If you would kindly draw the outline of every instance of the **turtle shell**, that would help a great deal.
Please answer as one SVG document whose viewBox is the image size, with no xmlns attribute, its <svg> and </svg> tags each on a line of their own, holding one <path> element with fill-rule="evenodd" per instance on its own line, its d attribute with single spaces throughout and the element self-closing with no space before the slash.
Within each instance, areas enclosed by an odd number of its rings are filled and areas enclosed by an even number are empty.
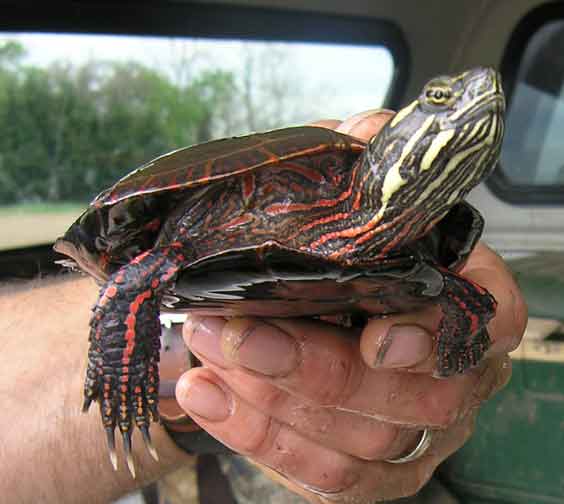
<svg viewBox="0 0 564 504">
<path fill-rule="evenodd" d="M 276 130 L 238 137 L 216 140 L 176 150 L 159 157 L 131 172 L 121 179 L 113 186 L 96 197 L 91 206 L 98 207 L 113 205 L 120 201 L 145 195 L 185 189 L 221 180 L 228 177 L 241 176 L 246 173 L 298 158 L 315 155 L 331 155 L 337 152 L 349 153 L 354 156 L 360 154 L 366 145 L 364 141 L 326 128 L 310 126 L 304 126 Z"/>
<path fill-rule="evenodd" d="M 187 263 L 164 299 L 165 309 L 194 310 L 207 314 L 288 316 L 339 313 L 387 313 L 413 309 L 435 300 L 442 290 L 443 278 L 436 268 L 458 269 L 480 237 L 484 221 L 475 209 L 465 202 L 458 204 L 425 236 L 368 267 L 351 266 L 284 246 L 282 240 L 265 245 L 223 249 L 219 240 L 214 251 L 198 261 Z M 101 282 L 137 255 L 166 240 L 169 233 L 163 229 L 184 212 L 183 201 L 187 198 L 206 200 L 206 189 L 228 178 L 240 178 L 253 171 L 264 170 L 296 160 L 293 169 L 305 171 L 311 168 L 301 160 L 317 156 L 319 166 L 352 166 L 367 145 L 359 139 L 321 127 L 297 127 L 210 142 L 178 150 L 159 157 L 127 175 L 97 197 L 85 212 L 55 245 L 56 250 L 72 257 L 83 271 L 90 273 Z M 309 177 L 319 176 L 312 168 Z"/>
<path fill-rule="evenodd" d="M 73 259 L 80 269 L 92 275 L 101 283 L 110 275 L 137 255 L 153 247 L 162 236 L 163 225 L 178 215 L 185 199 L 207 198 L 207 189 L 226 179 L 240 179 L 253 172 L 268 170 L 284 163 L 294 163 L 292 169 L 311 179 L 312 183 L 321 183 L 324 166 L 337 166 L 344 169 L 353 165 L 365 148 L 365 141 L 325 128 L 304 126 L 283 129 L 239 137 L 217 140 L 176 150 L 159 157 L 131 172 L 96 197 L 87 209 L 55 244 L 55 250 Z M 295 160 L 313 158 L 318 161 L 315 169 Z"/>
</svg>

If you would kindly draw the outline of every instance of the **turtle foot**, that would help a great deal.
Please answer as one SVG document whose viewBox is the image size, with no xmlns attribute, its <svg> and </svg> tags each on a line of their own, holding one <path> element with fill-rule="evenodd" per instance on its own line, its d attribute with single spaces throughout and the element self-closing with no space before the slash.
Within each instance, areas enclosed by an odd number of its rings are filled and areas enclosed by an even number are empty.
<svg viewBox="0 0 564 504">
<path fill-rule="evenodd" d="M 487 329 L 484 327 L 476 333 L 472 335 L 471 342 L 461 341 L 465 339 L 465 335 L 448 329 L 450 337 L 440 336 L 448 333 L 439 331 L 439 366 L 438 373 L 440 377 L 447 377 L 458 373 L 462 373 L 478 365 L 487 350 L 491 346 L 491 341 Z"/>
<path fill-rule="evenodd" d="M 110 459 L 113 467 L 117 470 L 118 460 L 116 451 L 115 432 L 116 426 L 121 433 L 123 449 L 128 469 L 134 478 L 136 473 L 132 452 L 132 434 L 136 426 L 141 432 L 147 451 L 158 462 L 158 455 L 149 434 L 150 423 L 159 421 L 158 406 L 158 392 L 159 382 L 158 365 L 160 346 L 160 326 L 158 316 L 159 301 L 152 296 L 147 295 L 143 301 L 139 301 L 139 296 L 128 296 L 127 292 L 115 292 L 110 284 L 104 289 L 113 293 L 111 300 L 103 291 L 95 308 L 91 322 L 89 358 L 84 387 L 83 411 L 87 412 L 94 401 L 99 403 L 101 416 L 106 435 Z"/>
<path fill-rule="evenodd" d="M 467 279 L 454 273 L 449 272 L 444 274 L 444 289 L 441 302 L 443 317 L 440 323 L 438 333 L 438 376 L 447 377 L 457 373 L 462 373 L 478 364 L 491 344 L 490 338 L 486 326 L 495 314 L 497 303 L 493 296 L 483 288 Z"/>
</svg>

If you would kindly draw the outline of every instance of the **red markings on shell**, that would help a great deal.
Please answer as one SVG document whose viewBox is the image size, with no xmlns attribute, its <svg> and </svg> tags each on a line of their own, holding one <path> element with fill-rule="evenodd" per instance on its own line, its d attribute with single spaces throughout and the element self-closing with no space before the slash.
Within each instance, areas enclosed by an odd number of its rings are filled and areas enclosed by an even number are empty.
<svg viewBox="0 0 564 504">
<path fill-rule="evenodd" d="M 244 202 L 248 206 L 255 192 L 256 186 L 256 181 L 255 177 L 253 173 L 247 173 L 243 175 L 242 186 L 242 194 Z"/>
</svg>

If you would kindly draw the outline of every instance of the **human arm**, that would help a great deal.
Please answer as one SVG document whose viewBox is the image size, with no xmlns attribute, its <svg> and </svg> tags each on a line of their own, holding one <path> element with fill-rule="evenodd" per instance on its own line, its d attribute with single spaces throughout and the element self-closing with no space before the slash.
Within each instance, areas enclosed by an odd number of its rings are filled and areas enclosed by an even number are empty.
<svg viewBox="0 0 564 504">
<path fill-rule="evenodd" d="M 96 412 L 81 414 L 84 371 L 88 346 L 88 324 L 91 307 L 97 296 L 97 288 L 92 279 L 74 278 L 53 280 L 43 279 L 23 284 L 6 284 L 0 290 L 0 340 L 2 351 L 0 358 L 0 402 L 3 412 L 0 418 L 0 490 L 12 502 L 105 503 L 157 479 L 186 462 L 190 458 L 172 442 L 162 426 L 155 424 L 151 431 L 161 462 L 156 464 L 146 452 L 139 436 L 133 443 L 138 478 L 132 479 L 123 461 L 123 454 L 119 452 L 120 467 L 115 473 L 109 461 L 105 435 Z"/>
</svg>

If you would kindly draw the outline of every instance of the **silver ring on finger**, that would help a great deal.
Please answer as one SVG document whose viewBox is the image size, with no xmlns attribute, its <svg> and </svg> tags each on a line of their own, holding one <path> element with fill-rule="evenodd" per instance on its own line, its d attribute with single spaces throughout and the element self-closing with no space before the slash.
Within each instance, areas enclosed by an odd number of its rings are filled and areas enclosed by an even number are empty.
<svg viewBox="0 0 564 504">
<path fill-rule="evenodd" d="M 428 449 L 431 443 L 432 439 L 432 431 L 426 427 L 422 432 L 421 437 L 416 447 L 409 453 L 403 456 L 397 458 L 389 459 L 385 459 L 386 462 L 396 464 L 400 464 L 414 461 L 421 457 Z"/>
</svg>

